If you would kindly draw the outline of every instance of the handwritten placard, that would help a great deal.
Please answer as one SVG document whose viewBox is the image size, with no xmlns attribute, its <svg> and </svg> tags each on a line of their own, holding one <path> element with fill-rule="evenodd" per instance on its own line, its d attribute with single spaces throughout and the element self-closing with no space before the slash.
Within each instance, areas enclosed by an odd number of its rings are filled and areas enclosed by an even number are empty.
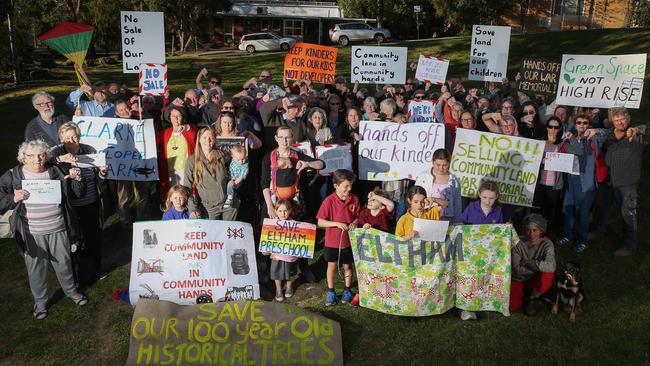
<svg viewBox="0 0 650 366">
<path fill-rule="evenodd" d="M 579 163 L 574 154 L 563 153 L 553 152 L 548 152 L 545 154 L 544 165 L 544 169 L 550 171 L 562 172 L 569 173 L 573 175 L 579 175 Z"/>
<path fill-rule="evenodd" d="M 139 79 L 139 94 L 144 96 L 163 95 L 167 92 L 168 88 L 167 81 L 167 64 L 140 64 Z"/>
<path fill-rule="evenodd" d="M 313 82 L 325 84 L 330 84 L 334 83 L 336 68 L 336 61 L 338 50 L 336 47 L 321 46 L 321 45 L 300 42 L 293 45 L 288 52 L 285 58 L 284 69 L 284 78 L 292 80 L 309 80 Z"/>
<path fill-rule="evenodd" d="M 61 204 L 61 181 L 57 180 L 21 180 L 22 189 L 29 192 L 29 196 L 25 201 L 26 204 Z"/>
<path fill-rule="evenodd" d="M 520 71 L 521 79 L 517 83 L 517 88 L 520 92 L 552 95 L 556 94 L 559 79 L 561 63 L 546 60 L 532 59 L 523 59 Z"/>
<path fill-rule="evenodd" d="M 426 219 L 414 218 L 413 230 L 417 232 L 416 238 L 427 241 L 444 241 L 448 231 L 449 221 L 443 220 L 428 220 Z"/>
<path fill-rule="evenodd" d="M 408 122 L 419 122 L 430 123 L 434 122 L 434 105 L 433 101 L 429 100 L 409 100 L 408 105 Z"/>
<path fill-rule="evenodd" d="M 323 176 L 330 175 L 336 170 L 341 169 L 352 170 L 352 161 L 351 144 L 334 144 L 330 145 L 315 146 L 315 154 L 316 158 L 322 160 L 325 164 L 325 168 L 318 171 L 318 174 Z"/>
<path fill-rule="evenodd" d="M 313 258 L 316 232 L 316 225 L 297 221 L 265 218 L 263 223 L 259 245 L 259 251 L 274 254 L 279 254 L 307 258 Z"/>
<path fill-rule="evenodd" d="M 511 28 L 506 26 L 473 25 L 472 40 L 470 53 L 469 72 L 469 80 L 501 82 L 506 76 L 508 60 L 509 46 Z"/>
<path fill-rule="evenodd" d="M 386 83 L 395 84 L 404 84 L 406 79 L 406 71 L 407 51 L 407 47 L 380 47 L 352 46 L 351 69 L 351 78 L 352 82 L 384 84 Z"/>
<path fill-rule="evenodd" d="M 139 73 L 140 64 L 165 64 L 164 12 L 120 11 L 121 27 L 121 35 L 123 66 L 123 73 Z"/>
<path fill-rule="evenodd" d="M 443 85 L 445 81 L 449 65 L 449 60 L 442 58 L 420 55 L 418 61 L 415 78 L 422 81 L 428 81 L 433 84 L 439 85 Z"/>
</svg>

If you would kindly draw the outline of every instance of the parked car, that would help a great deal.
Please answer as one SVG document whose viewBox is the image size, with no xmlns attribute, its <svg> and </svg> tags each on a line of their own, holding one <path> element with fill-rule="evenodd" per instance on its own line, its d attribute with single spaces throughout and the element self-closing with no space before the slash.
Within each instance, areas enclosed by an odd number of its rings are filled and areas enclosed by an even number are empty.
<svg viewBox="0 0 650 366">
<path fill-rule="evenodd" d="M 296 39 L 287 37 L 283 37 L 270 33 L 264 32 L 266 33 L 253 33 L 242 36 L 239 46 L 238 45 L 239 50 L 245 51 L 248 53 L 253 53 L 257 51 L 275 51 L 279 50 L 284 51 L 288 51 L 292 45 L 296 43 Z"/>
<path fill-rule="evenodd" d="M 330 38 L 332 42 L 337 43 L 342 46 L 346 46 L 352 41 L 372 41 L 383 42 L 390 37 L 390 31 L 387 29 L 373 27 L 365 23 L 353 22 L 355 23 L 344 23 L 336 24 L 329 32 Z"/>
</svg>

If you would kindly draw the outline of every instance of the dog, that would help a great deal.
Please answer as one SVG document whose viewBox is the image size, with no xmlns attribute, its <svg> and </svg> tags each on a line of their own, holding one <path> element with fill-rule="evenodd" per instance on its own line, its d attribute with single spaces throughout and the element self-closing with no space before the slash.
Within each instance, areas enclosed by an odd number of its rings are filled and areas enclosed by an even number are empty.
<svg viewBox="0 0 650 366">
<path fill-rule="evenodd" d="M 579 263 L 573 262 L 566 262 L 563 266 L 557 282 L 557 294 L 555 302 L 552 309 L 552 314 L 557 314 L 561 302 L 566 311 L 570 311 L 569 321 L 575 321 L 577 313 L 582 310 L 582 304 L 585 298 L 585 296 L 582 288 L 581 275 L 581 267 Z"/>
</svg>

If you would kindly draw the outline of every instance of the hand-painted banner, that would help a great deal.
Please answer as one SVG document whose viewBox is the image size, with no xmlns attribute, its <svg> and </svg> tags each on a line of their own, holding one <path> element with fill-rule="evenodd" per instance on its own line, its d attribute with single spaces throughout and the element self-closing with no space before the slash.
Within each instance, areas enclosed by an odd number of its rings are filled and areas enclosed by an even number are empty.
<svg viewBox="0 0 650 366">
<path fill-rule="evenodd" d="M 259 290 L 255 248 L 252 228 L 250 224 L 236 221 L 196 220 L 147 221 L 133 223 L 133 243 L 129 295 L 131 303 L 136 304 L 139 299 L 146 298 L 167 300 L 182 304 L 195 304 L 198 296 L 208 295 L 215 301 L 253 299 L 259 298 Z"/>
<path fill-rule="evenodd" d="M 383 84 L 404 84 L 406 79 L 406 71 L 407 51 L 407 47 L 383 47 L 353 46 L 351 60 L 351 82 Z"/>
<path fill-rule="evenodd" d="M 305 258 L 313 258 L 314 253 L 316 230 L 316 225 L 297 221 L 265 218 L 263 223 L 259 245 L 259 251 Z"/>
<path fill-rule="evenodd" d="M 434 122 L 434 105 L 433 101 L 429 100 L 410 100 L 408 103 L 408 123 L 417 122 L 421 122 L 430 123 Z"/>
<path fill-rule="evenodd" d="M 565 105 L 598 108 L 604 108 L 621 107 L 638 109 L 641 103 L 646 67 L 647 54 L 630 54 L 628 55 L 563 55 L 558 88 L 555 102 L 559 105 Z"/>
<path fill-rule="evenodd" d="M 314 44 L 300 42 L 293 45 L 286 54 L 284 66 L 284 78 L 294 80 L 309 80 L 313 82 L 325 84 L 334 84 L 336 69 L 336 61 L 338 50 L 336 47 L 331 47 Z"/>
<path fill-rule="evenodd" d="M 165 64 L 165 46 L 164 13 L 160 12 L 132 11 L 120 11 L 121 27 L 121 35 L 123 66 L 123 73 L 138 73 L 140 64 Z"/>
<path fill-rule="evenodd" d="M 334 365 L 343 365 L 343 359 L 341 331 L 339 323 L 318 314 L 286 304 L 260 301 L 242 301 L 183 306 L 165 301 L 142 299 L 135 308 L 130 329 L 130 345 L 126 365 Z"/>
<path fill-rule="evenodd" d="M 444 243 L 418 240 L 408 240 L 374 229 L 365 230 L 357 229 L 349 232 L 359 284 L 360 305 L 383 313 L 407 316 L 426 316 L 444 313 L 454 307 L 471 311 L 495 311 L 509 316 L 509 307 L 511 264 L 511 248 L 520 240 L 511 224 L 499 225 L 462 225 L 449 228 L 448 235 Z"/>
<path fill-rule="evenodd" d="M 560 73 L 560 63 L 552 61 L 536 59 L 530 59 L 526 58 L 522 62 L 520 73 L 521 80 L 517 81 L 517 90 L 526 93 L 530 93 L 550 95 L 555 95 L 557 91 L 557 87 Z"/>
<path fill-rule="evenodd" d="M 422 55 L 420 55 L 419 58 L 416 71 L 415 78 L 422 81 L 428 81 L 433 84 L 442 85 L 445 83 L 449 64 L 449 60 L 445 59 Z"/>
<path fill-rule="evenodd" d="M 460 180 L 462 197 L 475 197 L 478 188 L 483 180 L 493 181 L 498 184 L 500 192 L 499 200 L 503 203 L 531 207 L 534 193 L 538 177 L 540 164 L 544 153 L 544 141 L 542 141 L 464 129 L 458 129 L 450 169 L 453 174 Z"/>
<path fill-rule="evenodd" d="M 167 92 L 168 88 L 167 81 L 167 64 L 140 64 L 139 79 L 139 94 L 144 96 L 163 95 Z"/>
<path fill-rule="evenodd" d="M 325 162 L 325 168 L 318 171 L 318 175 L 325 176 L 330 175 L 335 171 L 339 169 L 344 169 L 352 171 L 352 159 L 351 144 L 334 144 L 330 145 L 315 146 L 315 157 Z"/>
<path fill-rule="evenodd" d="M 75 116 L 73 120 L 79 127 L 81 131 L 81 137 L 80 142 L 91 146 L 99 153 L 105 153 L 105 160 L 108 167 L 108 178 L 116 180 L 145 181 L 153 181 L 158 180 L 157 153 L 153 120 L 149 119 L 142 121 L 129 119 L 98 117 Z"/>
<path fill-rule="evenodd" d="M 313 158 L 314 157 L 314 153 L 312 149 L 310 141 L 304 141 L 302 142 L 291 145 L 293 146 L 290 148 L 296 151 L 301 152 L 306 155 Z"/>
<path fill-rule="evenodd" d="M 508 61 L 510 34 L 511 30 L 509 26 L 501 26 L 473 25 L 472 40 L 470 55 L 469 70 L 469 80 L 501 82 L 506 76 Z"/>
<path fill-rule="evenodd" d="M 430 170 L 434 150 L 445 147 L 445 137 L 444 124 L 428 123 L 399 124 L 391 122 L 361 121 L 360 130 L 361 140 L 359 146 L 359 178 L 365 180 L 390 181 L 407 178 L 414 179 L 417 173 Z"/>
</svg>

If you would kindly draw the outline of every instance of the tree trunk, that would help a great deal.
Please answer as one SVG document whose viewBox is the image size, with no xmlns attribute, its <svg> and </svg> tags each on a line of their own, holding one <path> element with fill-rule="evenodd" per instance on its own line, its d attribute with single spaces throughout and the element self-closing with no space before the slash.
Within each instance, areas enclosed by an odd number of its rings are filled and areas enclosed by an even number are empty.
<svg viewBox="0 0 650 366">
<path fill-rule="evenodd" d="M 593 25 L 593 19 L 595 7 L 595 0 L 591 0 L 590 2 L 587 28 L 590 29 L 592 29 Z"/>
<path fill-rule="evenodd" d="M 174 54 L 175 48 L 174 50 L 175 42 L 175 38 L 176 38 L 173 32 L 172 35 L 171 48 L 171 52 L 170 56 L 174 56 Z"/>
<path fill-rule="evenodd" d="M 20 80 L 20 67 L 17 58 L 16 52 L 15 37 L 16 39 L 15 30 L 12 20 L 13 5 L 13 1 L 10 1 L 9 7 L 9 11 L 7 13 L 7 21 L 9 30 L 9 34 L 10 48 L 13 66 L 12 74 L 13 74 L 14 83 L 18 83 Z"/>
<path fill-rule="evenodd" d="M 189 35 L 186 42 L 185 43 L 182 50 L 187 51 L 188 48 L 193 38 L 193 36 L 191 35 Z"/>
</svg>

